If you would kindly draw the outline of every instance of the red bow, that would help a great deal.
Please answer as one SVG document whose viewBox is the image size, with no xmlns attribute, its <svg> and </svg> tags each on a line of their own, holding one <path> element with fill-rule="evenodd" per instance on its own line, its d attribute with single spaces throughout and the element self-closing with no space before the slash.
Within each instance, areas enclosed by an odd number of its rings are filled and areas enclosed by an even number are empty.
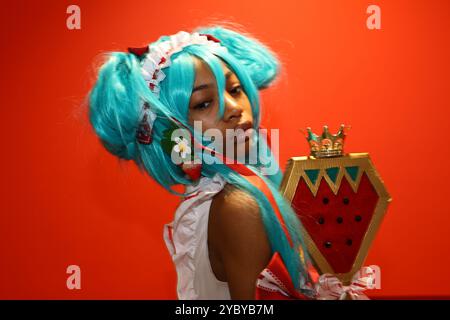
<svg viewBox="0 0 450 320">
<path fill-rule="evenodd" d="M 198 34 L 201 36 L 206 36 L 208 40 L 213 41 L 219 43 L 220 43 L 220 40 L 209 34 Z"/>
<path fill-rule="evenodd" d="M 140 57 L 145 54 L 149 52 L 149 50 L 148 46 L 144 47 L 130 47 L 128 48 L 128 52 L 133 54 L 139 57 Z"/>
<path fill-rule="evenodd" d="M 267 267 L 259 274 L 256 284 L 255 300 L 309 300 L 311 298 L 296 290 L 293 284 L 290 276 L 285 266 L 281 257 L 278 252 L 275 252 L 272 257 Z M 311 265 L 308 270 L 308 271 L 313 279 L 318 277 L 317 271 Z"/>
</svg>

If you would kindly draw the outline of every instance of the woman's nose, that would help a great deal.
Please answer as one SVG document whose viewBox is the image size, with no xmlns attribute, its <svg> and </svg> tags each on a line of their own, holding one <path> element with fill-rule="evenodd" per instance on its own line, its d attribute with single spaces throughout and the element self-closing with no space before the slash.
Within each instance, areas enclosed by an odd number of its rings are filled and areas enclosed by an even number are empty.
<svg viewBox="0 0 450 320">
<path fill-rule="evenodd" d="M 226 122 L 234 120 L 240 118 L 243 112 L 243 108 L 242 107 L 232 96 L 225 92 L 224 96 L 225 110 L 224 115 L 224 119 Z"/>
</svg>

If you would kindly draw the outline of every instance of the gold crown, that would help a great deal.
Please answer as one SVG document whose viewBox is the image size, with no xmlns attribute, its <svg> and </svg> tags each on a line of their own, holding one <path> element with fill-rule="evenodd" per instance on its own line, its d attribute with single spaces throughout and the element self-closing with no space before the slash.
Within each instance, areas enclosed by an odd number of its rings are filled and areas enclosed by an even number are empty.
<svg viewBox="0 0 450 320">
<path fill-rule="evenodd" d="M 343 146 L 344 148 L 344 142 L 346 135 L 346 130 L 350 128 L 350 126 L 346 126 L 342 123 L 339 130 L 336 134 L 330 134 L 327 126 L 325 125 L 323 128 L 323 132 L 320 136 L 312 132 L 310 127 L 307 128 L 306 138 L 310 146 L 311 156 L 316 158 L 333 157 L 342 156 L 344 153 Z"/>
</svg>

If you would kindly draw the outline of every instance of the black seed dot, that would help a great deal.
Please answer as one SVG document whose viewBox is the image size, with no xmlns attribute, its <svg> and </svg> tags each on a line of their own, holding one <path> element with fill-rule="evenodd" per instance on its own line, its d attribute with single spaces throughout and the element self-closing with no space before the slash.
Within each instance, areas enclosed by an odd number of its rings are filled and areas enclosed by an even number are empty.
<svg viewBox="0 0 450 320">
<path fill-rule="evenodd" d="M 343 218 L 339 216 L 339 218 L 338 216 L 336 220 L 337 222 L 337 223 L 341 224 L 343 222 Z"/>
<path fill-rule="evenodd" d="M 356 215 L 355 217 L 355 221 L 358 222 L 359 222 L 363 219 L 362 218 L 360 215 Z"/>
<path fill-rule="evenodd" d="M 318 220 L 319 225 L 320 224 L 324 224 L 325 222 L 325 218 L 323 217 L 319 217 Z"/>
<path fill-rule="evenodd" d="M 325 247 L 327 248 L 331 248 L 332 244 L 330 241 L 326 241 L 324 244 Z"/>
<path fill-rule="evenodd" d="M 346 242 L 347 245 L 350 246 L 352 245 L 352 239 L 347 239 Z"/>
<path fill-rule="evenodd" d="M 343 201 L 344 204 L 347 205 L 349 204 L 349 199 L 348 198 L 344 198 Z"/>
<path fill-rule="evenodd" d="M 330 203 L 329 202 L 329 199 L 326 197 L 323 198 L 323 203 L 326 204 Z"/>
</svg>

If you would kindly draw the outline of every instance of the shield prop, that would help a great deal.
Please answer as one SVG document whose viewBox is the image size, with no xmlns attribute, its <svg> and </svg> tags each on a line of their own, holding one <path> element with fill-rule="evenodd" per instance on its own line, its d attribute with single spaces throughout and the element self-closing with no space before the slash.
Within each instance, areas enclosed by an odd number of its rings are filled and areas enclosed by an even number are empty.
<svg viewBox="0 0 450 320">
<path fill-rule="evenodd" d="M 347 127 L 342 126 L 336 135 L 330 134 L 326 125 L 321 136 L 314 134 L 308 127 L 307 139 L 311 148 L 311 155 L 291 158 L 288 162 L 281 186 L 281 192 L 290 203 L 302 223 L 302 231 L 309 253 L 320 274 L 328 273 L 334 275 L 345 285 L 351 284 L 352 278 L 362 267 L 370 246 L 381 223 L 391 198 L 386 189 L 370 158 L 368 153 L 352 153 L 344 154 L 343 147 Z"/>
</svg>

